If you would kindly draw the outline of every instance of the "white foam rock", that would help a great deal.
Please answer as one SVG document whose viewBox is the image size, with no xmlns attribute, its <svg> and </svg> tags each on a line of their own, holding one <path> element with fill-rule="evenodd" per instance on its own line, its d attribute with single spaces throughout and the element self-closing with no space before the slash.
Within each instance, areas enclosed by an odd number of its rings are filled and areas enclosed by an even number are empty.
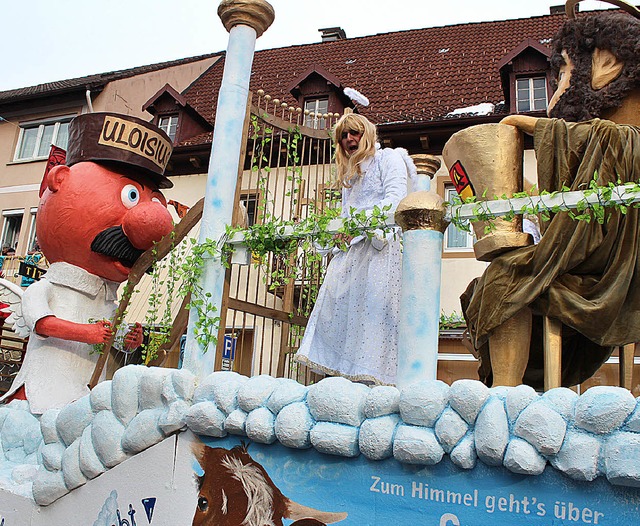
<svg viewBox="0 0 640 526">
<path fill-rule="evenodd" d="M 91 391 L 89 396 L 92 410 L 95 413 L 105 410 L 111 410 L 112 388 L 112 380 L 108 380 L 98 383 Z"/>
<path fill-rule="evenodd" d="M 307 397 L 308 388 L 291 379 L 278 379 L 278 384 L 267 401 L 266 406 L 270 411 L 276 415 L 285 407 L 291 404 L 303 401 Z"/>
<path fill-rule="evenodd" d="M 227 415 L 219 409 L 214 402 L 207 401 L 197 403 L 191 406 L 186 416 L 186 423 L 190 430 L 197 434 L 208 436 L 221 438 L 227 435 L 224 424 Z"/>
<path fill-rule="evenodd" d="M 145 409 L 133 418 L 126 428 L 122 436 L 122 447 L 125 452 L 131 454 L 136 454 L 162 441 L 165 437 L 158 425 L 159 420 L 165 410 L 161 407 L 153 409 Z"/>
<path fill-rule="evenodd" d="M 50 409 L 45 411 L 40 418 L 40 430 L 45 444 L 52 444 L 60 441 L 60 438 L 57 433 L 56 421 L 60 411 L 59 409 Z"/>
<path fill-rule="evenodd" d="M 630 416 L 627 421 L 625 425 L 625 430 L 631 431 L 633 432 L 640 433 L 640 404 L 636 404 L 636 407 L 634 411 Z"/>
<path fill-rule="evenodd" d="M 80 468 L 84 476 L 88 479 L 92 479 L 106 471 L 105 465 L 103 465 L 94 449 L 91 434 L 91 428 L 87 427 L 84 431 L 80 441 L 79 457 L 80 461 Z"/>
<path fill-rule="evenodd" d="M 444 455 L 444 450 L 439 443 L 432 429 L 402 424 L 398 426 L 393 446 L 393 457 L 401 463 L 427 465 L 438 464 Z"/>
<path fill-rule="evenodd" d="M 186 369 L 174 370 L 170 378 L 173 389 L 178 398 L 188 402 L 192 400 L 194 395 L 196 384 L 196 379 L 195 375 Z"/>
<path fill-rule="evenodd" d="M 367 386 L 352 382 L 342 377 L 329 377 L 309 387 L 307 401 L 311 413 L 316 421 L 340 423 L 349 426 L 358 426 L 365 420 L 364 407 L 367 396 L 370 390 Z"/>
<path fill-rule="evenodd" d="M 399 405 L 400 414 L 404 422 L 410 424 L 418 426 L 433 427 L 435 423 L 447 405 L 449 398 L 449 393 L 450 387 L 444 382 L 437 380 L 429 380 L 415 383 L 406 388 L 401 391 Z"/>
<path fill-rule="evenodd" d="M 556 454 L 560 450 L 566 433 L 567 425 L 564 419 L 554 410 L 541 400 L 530 405 L 521 412 L 516 422 L 514 429 L 514 434 L 518 437 L 525 439 L 537 449 L 541 454 L 548 455 Z"/>
<path fill-rule="evenodd" d="M 514 423 L 520 414 L 524 409 L 538 398 L 538 395 L 532 387 L 523 384 L 509 389 L 505 399 L 505 404 L 507 412 L 507 416 L 510 423 Z"/>
<path fill-rule="evenodd" d="M 248 414 L 245 424 L 245 428 L 247 437 L 256 442 L 266 444 L 270 444 L 276 441 L 275 428 L 275 416 L 270 410 L 265 407 L 259 407 Z"/>
<path fill-rule="evenodd" d="M 234 372 L 224 371 L 219 371 L 211 374 L 205 378 L 202 382 L 195 390 L 193 400 L 195 404 L 206 401 L 215 402 L 218 408 L 227 415 L 238 408 L 237 395 L 239 388 L 249 380 L 246 377 Z"/>
<path fill-rule="evenodd" d="M 393 456 L 393 440 L 397 426 L 401 421 L 399 415 L 395 414 L 387 414 L 387 415 L 365 420 L 360 428 L 359 439 L 359 447 L 362 454 L 367 458 L 371 460 L 382 460 Z"/>
<path fill-rule="evenodd" d="M 612 435 L 607 441 L 604 450 L 604 461 L 607 479 L 613 484 L 636 487 L 640 487 L 640 434 L 624 432 L 620 432 Z"/>
<path fill-rule="evenodd" d="M 399 413 L 400 392 L 397 388 L 390 386 L 378 386 L 371 389 L 367 395 L 365 402 L 364 411 L 366 418 L 374 418 Z"/>
<path fill-rule="evenodd" d="M 139 408 L 139 381 L 146 367 L 139 365 L 130 365 L 117 370 L 114 374 L 112 381 L 112 408 L 113 412 L 123 425 L 127 425 L 137 413 Z"/>
<path fill-rule="evenodd" d="M 441 416 L 436 423 L 435 428 L 435 433 L 439 441 L 446 453 L 450 453 L 458 443 L 467 433 L 469 426 L 465 420 L 455 411 L 448 406 L 443 412 Z"/>
<path fill-rule="evenodd" d="M 167 407 L 158 420 L 158 426 L 164 435 L 167 436 L 178 431 L 186 429 L 186 415 L 189 410 L 189 405 L 185 400 L 177 399 Z"/>
<path fill-rule="evenodd" d="M 237 409 L 228 416 L 226 418 L 224 425 L 226 431 L 231 434 L 242 435 L 246 435 L 245 426 L 246 421 L 248 414 L 241 409 Z"/>
<path fill-rule="evenodd" d="M 503 463 L 506 468 L 515 473 L 530 475 L 539 475 L 544 471 L 546 464 L 546 459 L 530 444 L 525 440 L 514 438 L 509 443 L 506 450 Z"/>
<path fill-rule="evenodd" d="M 139 406 L 140 410 L 153 409 L 164 406 L 163 397 L 163 390 L 166 378 L 171 377 L 172 369 L 155 367 L 146 367 L 143 373 L 140 377 Z"/>
<path fill-rule="evenodd" d="M 311 429 L 310 436 L 311 443 L 316 450 L 322 453 L 339 456 L 348 457 L 357 457 L 360 453 L 358 443 L 358 428 L 353 426 L 329 422 L 319 422 Z"/>
<path fill-rule="evenodd" d="M 66 448 L 61 442 L 56 442 L 54 443 L 46 444 L 41 448 L 42 459 L 42 463 L 45 468 L 50 471 L 56 471 L 61 469 L 62 465 L 62 456 Z"/>
<path fill-rule="evenodd" d="M 576 404 L 575 423 L 578 427 L 597 434 L 607 434 L 617 429 L 634 410 L 637 402 L 629 390 L 620 387 L 602 386 L 597 386 L 591 388 L 581 395 Z"/>
<path fill-rule="evenodd" d="M 38 466 L 31 464 L 23 464 L 14 468 L 11 473 L 11 477 L 14 483 L 18 485 L 21 485 L 33 482 L 37 475 L 39 470 Z"/>
<path fill-rule="evenodd" d="M 451 386 L 449 392 L 449 401 L 452 408 L 469 424 L 473 424 L 482 408 L 490 395 L 488 387 L 479 381 L 466 379 L 462 379 L 454 382 Z"/>
<path fill-rule="evenodd" d="M 585 432 L 568 429 L 564 442 L 559 452 L 550 458 L 550 462 L 554 467 L 573 479 L 587 481 L 591 481 L 598 477 L 599 473 L 598 465 L 602 444 L 600 438 Z"/>
<path fill-rule="evenodd" d="M 63 475 L 61 471 L 51 472 L 44 469 L 41 469 L 33 482 L 33 496 L 36 503 L 41 506 L 46 506 L 68 493 L 68 490 L 65 484 Z"/>
<path fill-rule="evenodd" d="M 570 389 L 563 387 L 552 389 L 544 393 L 541 398 L 552 407 L 567 421 L 571 421 L 574 419 L 576 403 L 580 395 Z"/>
<path fill-rule="evenodd" d="M 495 466 L 502 464 L 503 458 L 509 439 L 509 430 L 506 412 L 502 401 L 496 397 L 492 397 L 487 403 L 478 416 L 476 420 L 475 431 L 475 445 L 478 456 L 486 465 Z"/>
<path fill-rule="evenodd" d="M 251 378 L 240 387 L 237 394 L 238 406 L 243 410 L 248 413 L 265 405 L 267 401 L 277 386 L 278 382 L 276 379 L 268 375 L 261 375 Z"/>
<path fill-rule="evenodd" d="M 122 450 L 121 440 L 125 429 L 120 421 L 112 412 L 106 411 L 102 411 L 96 415 L 91 425 L 91 437 L 96 454 L 104 466 L 111 468 L 123 462 L 129 456 Z"/>
<path fill-rule="evenodd" d="M 91 406 L 89 394 L 71 403 L 63 408 L 60 412 L 56 421 L 57 433 L 64 443 L 68 446 L 81 436 L 84 430 L 92 421 L 94 417 L 94 413 Z"/>
<path fill-rule="evenodd" d="M 21 409 L 16 410 L 11 410 L 7 415 L 3 423 L 0 443 L 7 459 L 15 458 L 21 458 L 32 453 L 38 449 L 43 440 L 40 423 L 36 417 L 29 412 Z M 19 454 L 17 450 L 22 450 Z"/>
<path fill-rule="evenodd" d="M 68 447 L 63 454 L 62 459 L 62 471 L 66 487 L 70 490 L 72 490 L 86 483 L 87 479 L 82 472 L 80 468 L 80 460 L 79 456 L 80 444 L 80 437 Z"/>
<path fill-rule="evenodd" d="M 477 462 L 477 456 L 473 434 L 469 433 L 459 442 L 451 452 L 450 457 L 454 464 L 463 469 L 473 469 Z"/>
<path fill-rule="evenodd" d="M 287 447 L 299 449 L 307 448 L 311 446 L 310 432 L 315 423 L 307 406 L 304 402 L 295 402 L 284 407 L 277 415 L 274 428 L 276 437 L 280 443 Z"/>
</svg>

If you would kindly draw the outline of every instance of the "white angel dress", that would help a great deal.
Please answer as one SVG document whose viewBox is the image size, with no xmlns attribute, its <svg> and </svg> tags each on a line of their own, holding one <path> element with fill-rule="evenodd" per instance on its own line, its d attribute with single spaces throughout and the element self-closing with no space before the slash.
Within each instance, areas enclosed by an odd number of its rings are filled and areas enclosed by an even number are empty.
<svg viewBox="0 0 640 526">
<path fill-rule="evenodd" d="M 370 240 L 363 236 L 354 237 L 347 251 L 339 251 L 330 262 L 296 357 L 297 361 L 316 371 L 331 375 L 339 375 L 355 381 L 377 384 L 394 385 L 396 380 L 399 307 L 402 265 L 401 230 L 396 227 L 393 232 L 381 232 Z M 408 179 L 415 176 L 415 167 L 405 151 L 400 149 L 378 149 L 375 154 L 362 163 L 362 176 L 352 180 L 352 187 L 342 189 L 342 216 L 348 216 L 351 209 L 370 211 L 376 205 L 381 208 L 391 204 L 391 215 L 402 198 L 406 196 Z"/>
</svg>

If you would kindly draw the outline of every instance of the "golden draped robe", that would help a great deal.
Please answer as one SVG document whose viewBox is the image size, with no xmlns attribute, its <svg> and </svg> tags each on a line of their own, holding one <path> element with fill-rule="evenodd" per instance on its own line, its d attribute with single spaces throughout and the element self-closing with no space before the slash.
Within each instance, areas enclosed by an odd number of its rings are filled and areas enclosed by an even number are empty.
<svg viewBox="0 0 640 526">
<path fill-rule="evenodd" d="M 566 386 L 575 385 L 590 377 L 610 355 L 614 346 L 640 341 L 640 301 L 639 210 L 630 206 L 626 214 L 607 207 L 605 223 L 571 219 L 567 212 L 556 213 L 545 227 L 540 244 L 511 251 L 494 259 L 481 277 L 473 281 L 460 298 L 472 341 L 481 356 L 480 378 L 490 385 L 492 378 L 488 339 L 491 332 L 525 306 L 530 307 L 534 315 L 533 330 L 529 360 L 523 382 L 534 387 L 543 386 L 543 368 L 541 316 L 546 315 L 562 322 L 562 383 Z M 565 186 L 573 190 L 587 190 L 594 176 L 599 186 L 640 180 L 640 128 L 597 119 L 580 123 L 570 123 L 557 119 L 539 119 L 535 128 L 534 145 L 538 161 L 538 186 L 540 190 L 555 191 Z"/>
</svg>

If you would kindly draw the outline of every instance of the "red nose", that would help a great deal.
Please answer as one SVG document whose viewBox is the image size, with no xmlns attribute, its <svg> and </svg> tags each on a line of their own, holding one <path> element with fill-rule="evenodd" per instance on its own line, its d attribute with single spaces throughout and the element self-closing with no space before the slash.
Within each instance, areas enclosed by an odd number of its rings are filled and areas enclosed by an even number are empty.
<svg viewBox="0 0 640 526">
<path fill-rule="evenodd" d="M 152 247 L 154 242 L 158 242 L 162 237 L 170 233 L 173 227 L 172 219 L 168 211 L 165 206 L 158 202 L 153 201 L 139 204 L 129 210 L 124 216 L 122 225 L 124 233 L 132 244 L 137 248 L 141 250 L 146 250 Z"/>
</svg>

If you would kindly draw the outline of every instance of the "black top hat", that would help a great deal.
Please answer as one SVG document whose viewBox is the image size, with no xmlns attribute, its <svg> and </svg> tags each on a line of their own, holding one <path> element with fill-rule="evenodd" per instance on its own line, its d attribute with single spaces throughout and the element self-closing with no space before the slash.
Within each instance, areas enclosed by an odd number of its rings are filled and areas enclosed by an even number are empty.
<svg viewBox="0 0 640 526">
<path fill-rule="evenodd" d="M 163 174 L 173 149 L 171 140 L 166 133 L 152 124 L 132 116 L 108 113 L 89 113 L 77 116 L 70 122 L 66 164 L 70 166 L 76 163 L 86 161 L 105 161 L 125 164 L 142 170 L 161 188 L 171 188 L 174 184 Z"/>
</svg>

